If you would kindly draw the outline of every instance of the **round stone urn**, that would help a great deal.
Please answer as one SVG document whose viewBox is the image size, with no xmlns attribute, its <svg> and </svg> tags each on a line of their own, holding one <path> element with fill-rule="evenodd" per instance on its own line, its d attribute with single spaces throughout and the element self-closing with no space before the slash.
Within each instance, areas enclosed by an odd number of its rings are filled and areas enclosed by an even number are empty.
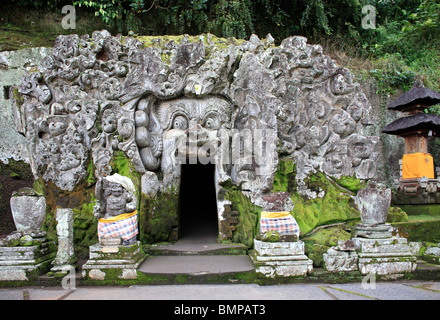
<svg viewBox="0 0 440 320">
<path fill-rule="evenodd" d="M 387 218 L 392 196 L 391 190 L 387 188 L 379 186 L 372 182 L 370 182 L 365 189 L 358 191 L 356 201 L 361 214 L 361 219 L 364 225 L 374 225 L 385 224 Z"/>
<path fill-rule="evenodd" d="M 31 188 L 22 188 L 22 189 L 15 191 L 10 199 L 10 206 L 14 221 L 17 231 L 22 232 L 41 229 L 44 219 L 46 210 L 46 202 L 45 197 L 39 195 Z"/>
</svg>

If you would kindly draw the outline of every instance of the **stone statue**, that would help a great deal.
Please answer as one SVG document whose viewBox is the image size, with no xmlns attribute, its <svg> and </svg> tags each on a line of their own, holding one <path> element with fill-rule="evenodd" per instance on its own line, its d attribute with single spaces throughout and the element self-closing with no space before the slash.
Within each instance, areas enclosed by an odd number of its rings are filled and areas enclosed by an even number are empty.
<svg viewBox="0 0 440 320">
<path fill-rule="evenodd" d="M 132 182 L 129 178 L 116 174 L 102 178 L 97 182 L 96 191 L 97 202 L 94 208 L 95 217 L 99 219 L 98 228 L 98 236 L 101 244 L 103 241 L 112 241 L 113 244 L 119 244 L 121 240 L 109 240 L 109 238 L 116 239 L 122 239 L 122 245 L 134 244 L 138 233 L 137 220 L 137 199 L 135 195 L 135 189 Z"/>
</svg>

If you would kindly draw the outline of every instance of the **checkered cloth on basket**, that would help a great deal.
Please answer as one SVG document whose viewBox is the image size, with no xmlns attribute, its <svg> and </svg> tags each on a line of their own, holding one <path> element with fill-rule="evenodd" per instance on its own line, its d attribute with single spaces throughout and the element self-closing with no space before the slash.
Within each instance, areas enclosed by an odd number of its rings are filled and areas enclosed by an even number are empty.
<svg viewBox="0 0 440 320">
<path fill-rule="evenodd" d="M 135 214 L 130 217 L 126 218 L 122 220 L 111 222 L 101 222 L 106 220 L 101 218 L 98 223 L 98 235 L 99 239 L 106 237 L 121 237 L 124 241 L 132 238 L 138 234 L 137 219 L 137 214 Z"/>
<path fill-rule="evenodd" d="M 298 224 L 293 216 L 289 213 L 282 215 L 280 214 L 276 217 L 267 217 L 271 214 L 269 213 L 265 216 L 263 212 L 260 221 L 260 231 L 262 234 L 267 231 L 277 231 L 280 235 L 285 234 L 296 234 L 299 238 L 300 230 Z"/>
</svg>

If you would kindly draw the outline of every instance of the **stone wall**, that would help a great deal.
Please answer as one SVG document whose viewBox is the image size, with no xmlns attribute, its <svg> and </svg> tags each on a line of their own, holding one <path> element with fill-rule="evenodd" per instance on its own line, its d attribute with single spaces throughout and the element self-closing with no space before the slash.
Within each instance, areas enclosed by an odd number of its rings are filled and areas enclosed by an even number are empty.
<svg viewBox="0 0 440 320">
<path fill-rule="evenodd" d="M 33 181 L 33 176 L 29 164 L 29 158 L 26 146 L 25 137 L 17 132 L 15 125 L 12 104 L 9 97 L 19 98 L 17 90 L 12 91 L 12 87 L 20 83 L 24 75 L 37 67 L 42 58 L 52 51 L 48 48 L 30 48 L 17 51 L 6 51 L 0 52 L 0 157 L 0 235 L 8 234 L 15 230 L 9 203 L 12 193 L 23 187 L 32 187 Z"/>
<path fill-rule="evenodd" d="M 7 163 L 9 159 L 29 161 L 29 157 L 25 145 L 25 137 L 17 132 L 14 121 L 14 117 L 12 105 L 9 99 L 10 94 L 13 97 L 18 98 L 18 92 L 14 93 L 10 89 L 21 82 L 25 74 L 36 69 L 42 59 L 49 54 L 52 50 L 51 48 L 29 48 L 16 51 L 8 51 L 0 52 L 0 89 L 1 87 L 0 102 L 1 109 L 0 116 L 0 138 L 2 143 L 0 145 L 0 159 L 3 163 Z"/>
</svg>

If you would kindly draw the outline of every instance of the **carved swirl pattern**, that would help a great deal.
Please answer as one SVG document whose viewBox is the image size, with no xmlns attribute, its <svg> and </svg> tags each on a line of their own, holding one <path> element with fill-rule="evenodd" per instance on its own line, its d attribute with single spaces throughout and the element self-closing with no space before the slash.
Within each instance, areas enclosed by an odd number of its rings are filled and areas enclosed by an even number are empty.
<svg viewBox="0 0 440 320">
<path fill-rule="evenodd" d="M 366 179 L 375 176 L 379 154 L 377 137 L 369 135 L 368 127 L 373 123 L 371 106 L 348 70 L 337 66 L 333 60 L 323 54 L 320 46 L 307 44 L 304 37 L 292 37 L 284 40 L 280 46 L 274 46 L 270 39 L 262 40 L 255 36 L 240 44 L 217 46 L 210 37 L 191 41 L 185 36 L 181 41 L 157 42 L 146 48 L 138 39 L 114 37 L 104 30 L 80 37 L 76 35 L 60 36 L 56 39 L 52 53 L 42 60 L 38 71 L 29 73 L 18 88 L 23 100 L 17 108 L 17 128 L 27 137 L 34 175 L 53 182 L 62 190 L 73 190 L 87 175 L 87 166 L 93 161 L 96 177 L 102 177 L 110 174 L 109 162 L 115 150 L 122 150 L 131 160 L 139 173 L 161 170 L 166 154 L 164 136 L 170 131 L 186 132 L 194 127 L 198 130 L 217 131 L 222 128 L 239 131 L 262 132 L 262 145 L 277 147 L 265 155 L 273 160 L 266 163 L 253 159 L 250 164 L 225 166 L 223 179 L 231 178 L 235 183 L 244 183 L 243 187 L 257 194 L 269 190 L 277 167 L 278 156 L 294 158 L 297 164 L 297 179 L 301 179 L 311 172 L 319 170 L 336 177 L 344 175 Z"/>
</svg>

